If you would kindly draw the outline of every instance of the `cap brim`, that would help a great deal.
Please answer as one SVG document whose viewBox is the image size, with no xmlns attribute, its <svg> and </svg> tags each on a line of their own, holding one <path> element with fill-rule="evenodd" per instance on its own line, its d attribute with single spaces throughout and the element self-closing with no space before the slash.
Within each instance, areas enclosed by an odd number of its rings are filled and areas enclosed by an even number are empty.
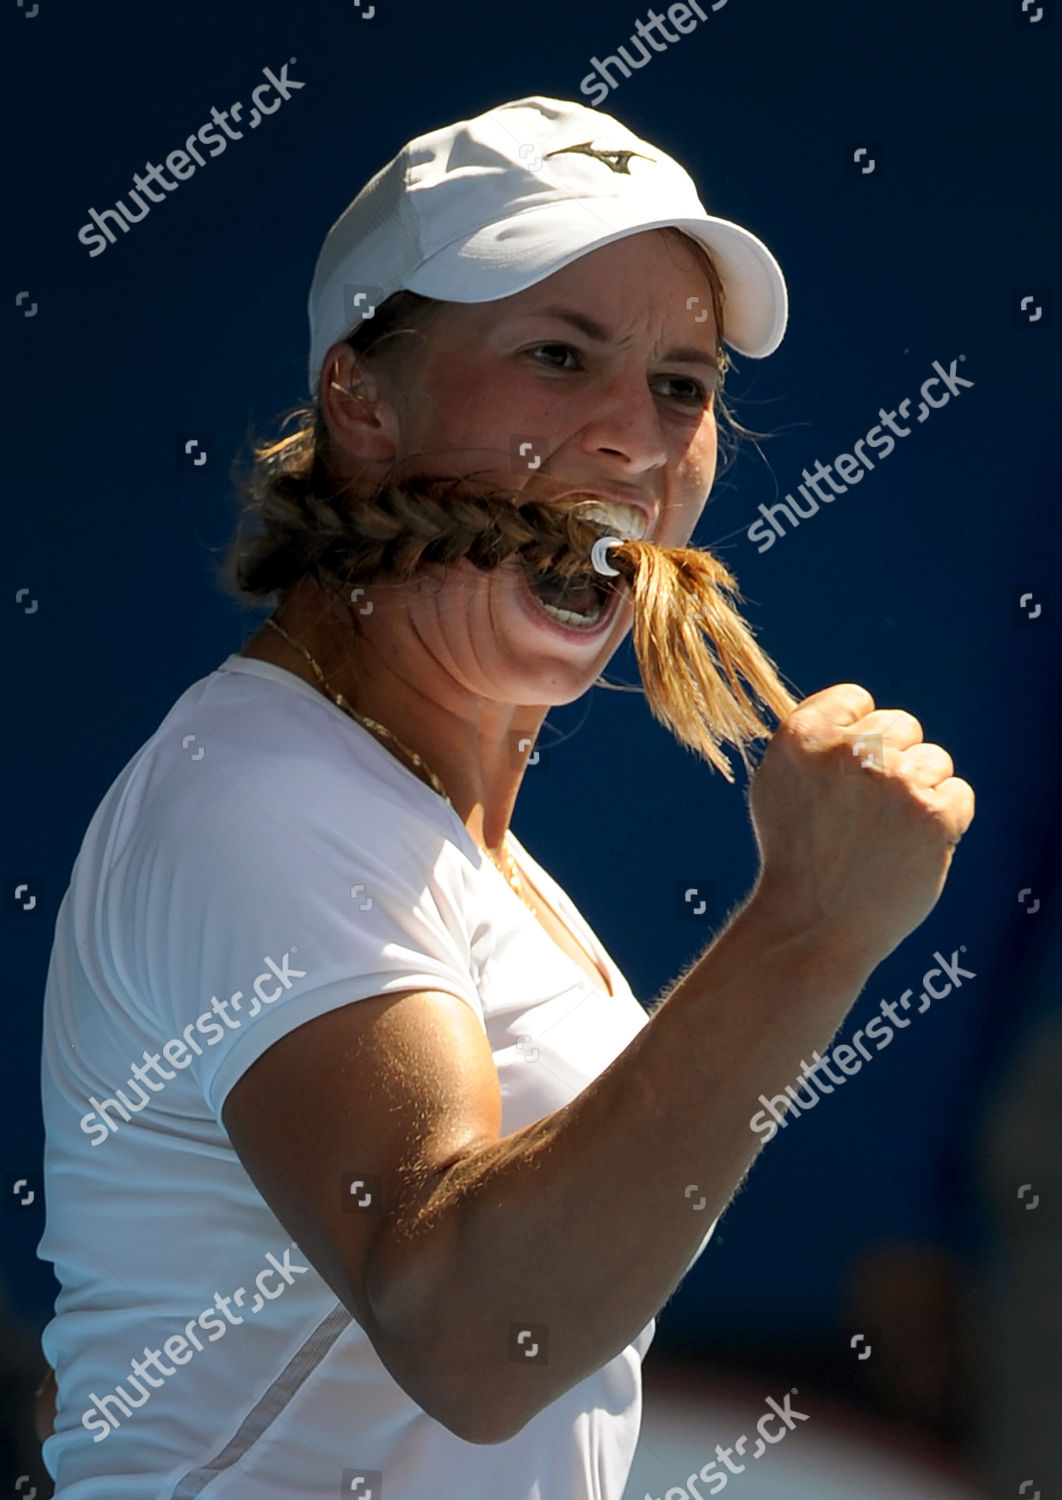
<svg viewBox="0 0 1062 1500">
<path fill-rule="evenodd" d="M 409 290 L 441 300 L 474 303 L 492 301 L 520 292 L 594 250 L 637 233 L 667 227 L 678 228 L 709 250 L 726 292 L 725 343 L 737 352 L 753 358 L 765 358 L 779 347 L 787 326 L 788 304 L 786 284 L 779 265 L 767 247 L 749 231 L 730 221 L 714 217 L 632 222 L 619 199 L 571 199 L 561 204 L 539 205 L 479 230 L 465 240 L 454 242 L 432 255 L 404 284 Z M 573 220 L 572 208 L 577 205 L 587 213 L 585 226 Z"/>
</svg>

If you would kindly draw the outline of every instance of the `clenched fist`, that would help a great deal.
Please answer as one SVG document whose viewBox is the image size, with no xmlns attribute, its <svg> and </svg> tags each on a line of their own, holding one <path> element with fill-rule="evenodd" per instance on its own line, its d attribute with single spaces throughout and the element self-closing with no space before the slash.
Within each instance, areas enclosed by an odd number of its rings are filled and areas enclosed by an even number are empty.
<svg viewBox="0 0 1062 1500">
<path fill-rule="evenodd" d="M 838 684 L 805 698 L 774 733 L 749 788 L 749 808 L 762 864 L 753 897 L 796 932 L 820 936 L 870 969 L 876 966 L 930 913 L 943 888 L 955 849 L 974 816 L 974 794 L 970 784 L 954 775 L 952 758 L 940 745 L 924 742 L 921 724 L 907 711 L 875 708 L 872 696 L 860 685 Z M 882 735 L 883 768 L 852 757 L 852 740 L 867 734 Z"/>
</svg>

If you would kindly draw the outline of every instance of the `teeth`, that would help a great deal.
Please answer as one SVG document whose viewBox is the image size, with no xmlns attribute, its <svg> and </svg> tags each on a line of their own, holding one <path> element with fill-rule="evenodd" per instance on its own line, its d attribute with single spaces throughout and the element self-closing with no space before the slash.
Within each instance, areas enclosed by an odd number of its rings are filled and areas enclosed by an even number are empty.
<svg viewBox="0 0 1062 1500">
<path fill-rule="evenodd" d="M 615 502 L 595 499 L 581 507 L 579 514 L 582 519 L 599 521 L 627 540 L 644 538 L 647 530 L 647 519 L 644 512 L 634 507 Z"/>
<path fill-rule="evenodd" d="M 539 607 L 548 615 L 561 623 L 578 626 L 583 626 L 594 623 L 599 619 L 603 608 L 600 602 L 594 605 L 589 615 L 567 610 L 546 604 L 542 600 L 537 600 Z"/>
</svg>

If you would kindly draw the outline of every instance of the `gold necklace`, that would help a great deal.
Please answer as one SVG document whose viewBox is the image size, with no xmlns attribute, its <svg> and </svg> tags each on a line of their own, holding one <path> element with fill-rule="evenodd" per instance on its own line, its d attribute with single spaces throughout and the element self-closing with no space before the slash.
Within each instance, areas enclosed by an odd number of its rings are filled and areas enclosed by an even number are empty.
<svg viewBox="0 0 1062 1500">
<path fill-rule="evenodd" d="M 364 727 L 391 742 L 408 756 L 418 771 L 427 777 L 433 789 L 453 808 L 453 804 L 440 780 L 419 754 L 406 745 L 388 727 L 373 719 L 357 713 L 342 694 L 331 687 L 317 662 L 305 646 L 293 639 L 275 619 L 268 616 L 264 622 L 283 636 L 291 645 L 302 652 L 314 672 L 320 687 L 335 705 Z M 526 898 L 518 870 L 507 844 L 507 834 L 502 843 L 502 852 L 508 868 L 504 870 L 489 848 L 484 850 L 518 897 L 535 916 L 537 911 Z"/>
</svg>

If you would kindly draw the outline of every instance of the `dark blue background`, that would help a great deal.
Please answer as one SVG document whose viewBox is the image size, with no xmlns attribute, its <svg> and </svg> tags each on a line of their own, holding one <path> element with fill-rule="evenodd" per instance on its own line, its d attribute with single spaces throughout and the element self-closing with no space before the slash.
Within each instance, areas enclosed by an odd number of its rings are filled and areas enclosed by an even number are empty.
<svg viewBox="0 0 1062 1500">
<path fill-rule="evenodd" d="M 910 709 L 977 790 L 978 811 L 936 910 L 873 975 L 842 1035 L 961 944 L 976 979 L 926 1014 L 845 1088 L 770 1144 L 702 1260 L 661 1318 L 659 1339 L 703 1348 L 789 1336 L 827 1343 L 843 1322 L 848 1276 L 862 1251 L 883 1239 L 942 1243 L 976 1255 L 985 1228 L 968 1190 L 968 1136 L 989 1086 L 1040 1009 L 1058 994 L 1038 967 L 1038 946 L 1059 911 L 1053 871 L 1059 779 L 1058 232 L 1057 17 L 1019 26 L 1011 3 L 733 0 L 610 95 L 603 107 L 686 164 L 710 209 L 747 225 L 770 245 L 788 278 L 792 320 L 780 351 L 764 363 L 738 356 L 726 393 L 742 422 L 773 435 L 721 474 L 695 538 L 735 570 L 760 640 L 803 695 L 842 680 L 864 683 L 880 705 Z M 239 442 L 305 395 L 306 297 L 320 240 L 361 184 L 411 136 L 526 93 L 575 98 L 592 56 L 614 52 L 650 7 L 425 5 L 382 0 L 368 23 L 353 5 L 74 4 L 43 0 L 34 18 L 10 4 L 4 17 L 11 216 L 6 242 L 11 425 L 5 450 L 9 701 L 2 1152 L 5 1187 L 40 1164 L 39 1017 L 53 922 L 86 825 L 108 785 L 186 687 L 239 647 L 252 622 L 213 590 L 209 573 L 236 520 L 226 471 Z M 550 715 L 513 821 L 518 834 L 570 892 L 648 1004 L 700 949 L 756 874 L 744 793 L 679 747 L 635 695 L 596 691 Z M 90 207 L 110 207 L 143 169 L 289 59 L 304 88 L 94 259 L 76 237 Z M 745 535 L 758 510 L 796 488 L 802 467 L 830 461 L 958 355 L 972 386 L 914 430 L 864 481 L 760 555 Z M 35 1208 L 4 1214 L 3 1277 L 11 1304 L 36 1329 L 50 1316 L 54 1280 L 34 1254 L 42 1222 Z M 178 438 L 208 433 L 215 457 L 206 472 L 178 472 Z M 1057 305 L 1034 326 L 1015 325 L 1015 298 L 1048 288 Z M 859 181 L 845 171 L 848 152 L 871 141 L 881 169 Z M 681 892 L 694 885 L 709 896 L 703 919 L 681 915 Z M 638 680 L 629 641 L 608 670 L 611 680 Z M 12 892 L 24 880 L 39 897 L 34 914 L 15 911 Z M 1043 605 L 1032 622 L 1016 606 L 1026 590 Z M 13 601 L 23 586 L 40 602 L 31 616 Z M 30 319 L 13 302 L 23 288 L 38 305 Z M 1042 902 L 1033 916 L 1017 900 L 1026 886 Z"/>
</svg>

